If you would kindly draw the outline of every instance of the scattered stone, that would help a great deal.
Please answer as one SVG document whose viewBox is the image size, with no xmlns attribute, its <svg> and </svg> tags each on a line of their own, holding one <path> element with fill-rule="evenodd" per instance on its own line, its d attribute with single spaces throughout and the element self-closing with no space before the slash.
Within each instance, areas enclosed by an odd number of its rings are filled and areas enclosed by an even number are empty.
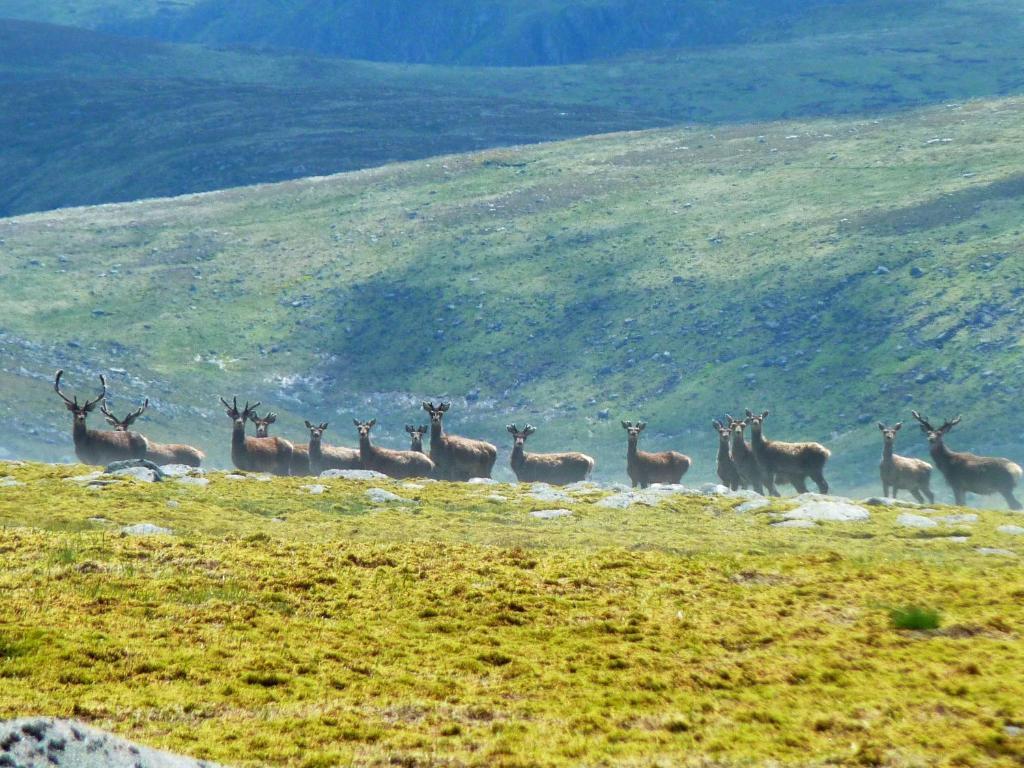
<svg viewBox="0 0 1024 768">
<path fill-rule="evenodd" d="M 779 522 L 773 523 L 772 522 L 771 527 L 795 528 L 811 528 L 816 527 L 816 523 L 814 521 L 807 519 L 790 519 Z"/>
<path fill-rule="evenodd" d="M 1016 557 L 1016 553 L 1007 549 L 986 547 L 980 547 L 975 550 L 980 554 L 987 556 L 997 556 Z"/>
<path fill-rule="evenodd" d="M 90 517 L 87 521 L 99 524 L 109 524 L 113 522 L 103 517 Z"/>
<path fill-rule="evenodd" d="M 1024 535 L 1024 527 L 1013 525 L 1004 525 L 997 528 L 998 532 L 1011 535 Z"/>
<path fill-rule="evenodd" d="M 878 265 L 875 270 L 875 274 L 880 275 L 890 274 L 890 269 L 883 265 Z"/>
<path fill-rule="evenodd" d="M 0 487 L 20 487 L 26 484 L 11 477 L 6 477 L 4 478 L 0 478 Z"/>
<path fill-rule="evenodd" d="M 743 503 L 734 508 L 734 511 L 738 513 L 746 513 L 755 511 L 770 506 L 771 502 L 767 499 L 762 498 L 749 501 Z"/>
<path fill-rule="evenodd" d="M 170 508 L 176 509 L 181 507 L 180 502 L 174 499 L 170 499 L 172 500 L 168 500 L 167 505 Z"/>
<path fill-rule="evenodd" d="M 21 768 L 220 768 L 215 764 L 155 750 L 126 740 L 75 721 L 46 718 L 30 718 L 0 722 L 0 742 L 3 746 L 3 755 L 0 759 L 0 765 L 9 765 Z"/>
<path fill-rule="evenodd" d="M 189 485 L 199 487 L 206 487 L 210 481 L 204 477 L 185 476 L 177 477 L 176 483 L 184 485 Z"/>
<path fill-rule="evenodd" d="M 965 514 L 956 514 L 944 516 L 936 518 L 939 521 L 946 524 L 954 524 L 973 523 L 978 521 L 978 514 L 967 513 Z"/>
<path fill-rule="evenodd" d="M 1004 730 L 1005 734 L 1012 737 L 1016 737 L 1024 735 L 1024 728 L 1014 725 L 1005 725 Z"/>
<path fill-rule="evenodd" d="M 548 520 L 560 518 L 572 515 L 572 511 L 568 509 L 551 509 L 534 511 L 530 513 L 532 517 L 544 520 Z"/>
<path fill-rule="evenodd" d="M 116 470 L 106 473 L 113 477 L 124 478 L 131 478 L 140 482 L 149 483 L 159 482 L 162 477 L 151 469 L 140 466 L 135 466 Z"/>
<path fill-rule="evenodd" d="M 467 483 L 473 485 L 491 485 L 498 484 L 498 481 L 491 478 L 479 477 L 476 477 L 468 479 Z"/>
<path fill-rule="evenodd" d="M 85 484 L 90 483 L 100 478 L 104 473 L 100 470 L 88 474 L 75 476 L 64 478 L 63 482 L 75 482 Z"/>
<path fill-rule="evenodd" d="M 168 535 L 174 532 L 170 529 L 166 528 L 149 523 L 141 523 L 123 527 L 121 530 L 122 535 L 137 536 L 160 535 Z"/>
<path fill-rule="evenodd" d="M 235 473 L 229 473 L 224 475 L 224 479 L 236 481 L 245 481 L 249 479 L 248 476 Z"/>
<path fill-rule="evenodd" d="M 563 486 L 562 490 L 569 493 L 588 493 L 602 490 L 603 486 L 599 483 L 591 481 L 579 481 Z"/>
<path fill-rule="evenodd" d="M 180 477 L 192 475 L 201 476 L 206 474 L 205 470 L 201 468 L 182 464 L 161 465 L 160 469 L 166 477 Z"/>
<path fill-rule="evenodd" d="M 376 471 L 359 469 L 354 470 L 334 469 L 323 471 L 319 476 L 320 479 L 342 479 L 359 480 L 388 479 L 387 475 Z"/>
<path fill-rule="evenodd" d="M 391 492 L 381 488 L 371 488 L 366 490 L 366 495 L 373 503 L 378 503 L 416 504 L 412 500 L 401 497 Z"/>
<path fill-rule="evenodd" d="M 255 474 L 249 475 L 250 478 L 258 482 L 268 482 L 272 481 L 273 477 L 270 473 L 257 473 Z"/>
<path fill-rule="evenodd" d="M 545 483 L 533 483 L 529 495 L 533 499 L 544 502 L 573 503 L 577 501 L 561 490 L 556 489 Z"/>
<path fill-rule="evenodd" d="M 105 467 L 104 473 L 110 475 L 127 475 L 142 479 L 141 474 L 131 474 L 126 472 L 126 470 L 139 469 L 144 469 L 148 470 L 154 474 L 154 481 L 142 480 L 146 482 L 162 481 L 164 477 L 164 473 L 158 465 L 151 461 L 143 459 L 133 459 L 122 461 L 112 462 Z"/>
<path fill-rule="evenodd" d="M 421 490 L 425 488 L 424 484 L 410 482 L 406 482 L 401 484 L 401 488 L 409 490 Z"/>
<path fill-rule="evenodd" d="M 699 491 L 705 495 L 714 495 L 716 496 L 727 495 L 732 492 L 728 487 L 720 484 L 707 483 L 700 486 Z"/>
<path fill-rule="evenodd" d="M 284 523 L 285 519 L 279 517 L 275 517 L 270 519 L 270 522 L 275 523 Z"/>
<path fill-rule="evenodd" d="M 870 513 L 862 507 L 845 501 L 821 500 L 813 500 L 797 508 L 784 513 L 783 517 L 788 520 L 804 520 L 824 522 L 850 522 L 866 520 L 870 518 Z M 805 494 L 801 496 L 807 496 L 812 494 Z"/>
<path fill-rule="evenodd" d="M 910 276 L 914 278 L 920 278 L 924 276 L 925 272 L 923 269 L 917 266 L 912 266 L 909 271 Z"/>
<path fill-rule="evenodd" d="M 934 520 L 921 515 L 907 513 L 903 513 L 898 516 L 896 520 L 897 524 L 907 527 L 924 528 L 936 527 L 939 523 Z"/>
<path fill-rule="evenodd" d="M 487 501 L 492 503 L 499 504 L 508 503 L 508 498 L 504 496 L 496 494 L 493 494 L 486 497 Z"/>
<path fill-rule="evenodd" d="M 319 495 L 324 493 L 326 489 L 326 486 L 319 484 L 315 484 L 311 485 L 307 485 L 301 486 L 302 489 L 313 495 Z"/>
</svg>

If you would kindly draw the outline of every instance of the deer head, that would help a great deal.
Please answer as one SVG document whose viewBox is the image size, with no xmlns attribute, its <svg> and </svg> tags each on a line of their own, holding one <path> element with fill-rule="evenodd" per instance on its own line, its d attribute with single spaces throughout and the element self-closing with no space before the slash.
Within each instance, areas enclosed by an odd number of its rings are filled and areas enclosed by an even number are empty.
<svg viewBox="0 0 1024 768">
<path fill-rule="evenodd" d="M 247 400 L 243 410 L 239 411 L 237 404 L 237 396 L 234 396 L 231 405 L 222 397 L 220 399 L 226 410 L 226 414 L 234 421 L 235 425 L 244 427 L 245 423 L 253 416 L 256 408 L 260 405 L 260 400 L 250 406 Z"/>
<path fill-rule="evenodd" d="M 249 419 L 256 425 L 256 437 L 263 438 L 269 437 L 269 426 L 277 421 L 277 414 L 272 412 L 268 412 L 265 417 L 261 418 L 254 412 L 249 415 Z"/>
<path fill-rule="evenodd" d="M 117 419 L 112 412 L 108 410 L 105 402 L 101 407 L 101 411 L 106 418 L 106 420 L 114 429 L 114 431 L 127 431 L 131 425 L 148 407 L 149 400 L 147 398 L 141 407 L 131 412 L 122 420 Z"/>
<path fill-rule="evenodd" d="M 646 427 L 646 422 L 638 422 L 634 423 L 629 421 L 622 421 L 621 423 L 623 427 L 627 432 L 629 442 L 637 442 L 639 435 Z"/>
<path fill-rule="evenodd" d="M 424 410 L 429 414 L 432 424 L 441 424 L 444 414 L 449 410 L 451 403 L 449 402 L 442 402 L 435 406 L 430 402 L 424 401 L 422 404 Z"/>
<path fill-rule="evenodd" d="M 305 425 L 310 432 L 310 442 L 320 442 L 323 434 L 328 428 L 328 423 L 322 423 L 317 426 L 306 420 Z"/>
<path fill-rule="evenodd" d="M 515 424 L 511 424 L 506 427 L 508 432 L 512 433 L 514 440 L 514 447 L 520 447 L 524 446 L 526 440 L 529 435 L 533 434 L 537 430 L 531 425 L 527 424 L 523 430 L 519 431 Z"/>
<path fill-rule="evenodd" d="M 770 415 L 768 410 L 763 411 L 759 416 L 747 409 L 745 422 L 751 426 L 753 432 L 761 432 L 763 421 Z"/>
<path fill-rule="evenodd" d="M 405 425 L 405 431 L 410 435 L 412 450 L 421 450 L 423 436 L 429 431 L 429 427 L 423 425 L 417 426 L 409 425 Z"/>
<path fill-rule="evenodd" d="M 364 438 L 368 439 L 370 434 L 371 429 L 375 426 L 377 420 L 373 419 L 367 422 L 361 422 L 357 419 L 353 419 L 353 422 L 357 430 L 360 439 Z"/>
<path fill-rule="evenodd" d="M 953 427 L 960 423 L 961 419 L 959 415 L 953 420 L 946 420 L 942 426 L 936 429 L 923 417 L 917 411 L 912 411 L 913 417 L 920 423 L 920 427 L 922 431 L 927 437 L 930 444 L 936 444 L 941 442 L 945 434 L 949 432 Z"/>
<path fill-rule="evenodd" d="M 727 427 L 721 422 L 716 419 L 712 423 L 713 429 L 719 434 L 720 440 L 723 444 L 729 440 L 732 431 L 730 427 Z"/>
<path fill-rule="evenodd" d="M 88 414 L 92 412 L 100 401 L 104 400 L 106 396 L 106 387 L 105 378 L 101 373 L 100 378 L 102 388 L 101 392 L 94 400 L 86 400 L 81 406 L 78 403 L 76 395 L 73 400 L 65 396 L 60 389 L 60 382 L 63 374 L 63 370 L 57 370 L 54 386 L 55 392 L 60 396 L 65 403 L 68 410 L 72 412 L 75 422 L 84 425 Z"/>
<path fill-rule="evenodd" d="M 902 427 L 902 422 L 897 423 L 891 427 L 886 427 L 882 422 L 878 422 L 877 425 L 883 436 L 884 442 L 888 444 L 894 443 L 898 432 Z"/>
</svg>

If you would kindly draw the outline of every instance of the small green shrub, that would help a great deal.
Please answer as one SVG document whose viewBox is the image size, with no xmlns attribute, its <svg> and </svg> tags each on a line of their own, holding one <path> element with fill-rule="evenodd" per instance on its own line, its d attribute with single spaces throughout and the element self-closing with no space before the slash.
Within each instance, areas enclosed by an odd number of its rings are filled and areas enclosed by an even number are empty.
<svg viewBox="0 0 1024 768">
<path fill-rule="evenodd" d="M 893 627 L 902 630 L 927 630 L 936 629 L 940 626 L 941 618 L 938 611 L 912 606 L 892 609 L 889 614 Z"/>
</svg>

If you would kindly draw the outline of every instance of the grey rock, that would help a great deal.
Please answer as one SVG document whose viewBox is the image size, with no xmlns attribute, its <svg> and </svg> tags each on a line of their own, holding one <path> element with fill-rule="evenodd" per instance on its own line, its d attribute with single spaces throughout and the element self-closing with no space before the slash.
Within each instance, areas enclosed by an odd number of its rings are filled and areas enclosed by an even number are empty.
<svg viewBox="0 0 1024 768">
<path fill-rule="evenodd" d="M 382 473 L 371 470 L 364 470 L 360 469 L 354 470 L 347 470 L 331 469 L 323 472 L 319 475 L 319 479 L 343 479 L 358 480 L 389 479 Z"/>
<path fill-rule="evenodd" d="M 962 514 L 956 514 L 939 517 L 935 519 L 945 524 L 953 524 L 974 523 L 979 519 L 977 514 L 969 513 Z"/>
<path fill-rule="evenodd" d="M 998 532 L 1011 535 L 1024 535 L 1024 527 L 1013 525 L 1002 525 L 997 528 Z"/>
<path fill-rule="evenodd" d="M 167 505 L 169 508 L 173 508 L 175 509 L 180 508 L 181 505 L 179 501 L 174 499 L 170 499 L 172 500 L 168 500 Z"/>
<path fill-rule="evenodd" d="M 496 494 L 493 494 L 486 497 L 486 500 L 491 503 L 498 504 L 508 503 L 508 498 L 504 496 Z"/>
<path fill-rule="evenodd" d="M 556 489 L 545 483 L 534 483 L 531 487 L 531 492 L 527 495 L 536 500 L 545 502 L 572 503 L 576 503 L 576 500 L 561 490 Z"/>
<path fill-rule="evenodd" d="M 75 721 L 46 718 L 27 718 L 0 722 L 0 744 L 6 745 L 2 754 L 11 762 L 3 763 L 21 768 L 218 768 L 215 764 L 155 750 L 126 740 Z"/>
<path fill-rule="evenodd" d="M 700 486 L 699 491 L 705 495 L 712 495 L 719 496 L 731 494 L 731 489 L 721 484 L 707 483 Z"/>
<path fill-rule="evenodd" d="M 805 520 L 823 522 L 852 522 L 870 519 L 870 514 L 867 509 L 857 505 L 843 501 L 823 500 L 814 500 L 806 503 L 797 508 L 784 513 L 783 517 L 788 520 Z"/>
<path fill-rule="evenodd" d="M 166 477 L 180 477 L 192 475 L 195 476 L 201 476 L 207 474 L 204 469 L 181 464 L 162 465 L 160 469 Z"/>
<path fill-rule="evenodd" d="M 168 535 L 174 532 L 170 529 L 166 528 L 150 523 L 141 523 L 123 527 L 121 530 L 122 535 L 137 536 L 160 535 Z"/>
<path fill-rule="evenodd" d="M 200 487 L 206 487 L 210 481 L 204 477 L 195 477 L 186 475 L 186 476 L 177 477 L 175 482 L 179 484 Z"/>
<path fill-rule="evenodd" d="M 421 490 L 425 488 L 425 485 L 418 483 L 409 482 L 401 483 L 401 488 L 409 490 Z"/>
<path fill-rule="evenodd" d="M 158 465 L 151 461 L 143 459 L 132 459 L 130 460 L 113 462 L 104 468 L 104 473 L 111 475 L 126 475 L 126 470 L 137 469 L 146 469 L 153 473 L 154 477 L 153 481 L 143 480 L 147 482 L 160 481 L 164 479 L 164 474 L 162 470 Z M 139 479 L 143 479 L 141 475 L 131 475 Z"/>
<path fill-rule="evenodd" d="M 473 485 L 493 485 L 498 484 L 498 481 L 491 478 L 477 477 L 468 479 L 467 483 Z"/>
<path fill-rule="evenodd" d="M 743 503 L 734 508 L 734 511 L 738 513 L 746 513 L 755 511 L 770 506 L 771 502 L 769 500 L 761 498 L 749 501 Z"/>
<path fill-rule="evenodd" d="M 326 489 L 326 486 L 319 484 L 315 484 L 311 485 L 307 485 L 301 486 L 302 489 L 313 495 L 319 495 L 324 493 Z"/>
<path fill-rule="evenodd" d="M 149 483 L 159 482 L 161 478 L 158 474 L 151 469 L 139 466 L 119 469 L 106 473 L 113 477 L 124 478 L 131 478 L 140 482 Z"/>
<path fill-rule="evenodd" d="M 579 481 L 563 486 L 561 490 L 571 493 L 588 493 L 602 490 L 603 486 L 599 483 L 585 480 L 586 481 Z"/>
<path fill-rule="evenodd" d="M 1004 730 L 1005 734 L 1012 737 L 1016 737 L 1024 735 L 1024 728 L 1014 725 L 1005 725 Z"/>
<path fill-rule="evenodd" d="M 98 479 L 103 475 L 103 471 L 99 470 L 87 474 L 74 476 L 66 478 L 64 478 L 63 482 L 72 482 L 85 484 L 90 483 Z"/>
<path fill-rule="evenodd" d="M 997 556 L 1016 557 L 1016 553 L 1012 551 L 1000 548 L 982 547 L 975 549 L 979 554 L 987 556 Z"/>
<path fill-rule="evenodd" d="M 567 509 L 548 509 L 530 512 L 531 516 L 538 519 L 547 520 L 560 518 L 572 515 L 572 511 Z"/>
<path fill-rule="evenodd" d="M 414 504 L 415 502 L 409 499 L 404 498 L 382 488 L 368 488 L 365 495 L 374 503 L 386 503 L 409 504 Z"/>
<path fill-rule="evenodd" d="M 814 521 L 805 519 L 791 519 L 773 523 L 772 522 L 771 527 L 792 528 L 811 528 L 816 527 L 816 523 Z"/>
<path fill-rule="evenodd" d="M 235 481 L 245 481 L 249 479 L 248 476 L 235 473 L 229 473 L 224 475 L 224 479 Z"/>
<path fill-rule="evenodd" d="M 938 522 L 930 518 L 920 515 L 907 513 L 903 513 L 896 518 L 896 524 L 907 527 L 924 528 L 929 528 L 938 526 Z"/>
<path fill-rule="evenodd" d="M 6 477 L 4 478 L 0 478 L 0 487 L 18 487 L 25 486 L 26 484 L 11 477 Z"/>
</svg>

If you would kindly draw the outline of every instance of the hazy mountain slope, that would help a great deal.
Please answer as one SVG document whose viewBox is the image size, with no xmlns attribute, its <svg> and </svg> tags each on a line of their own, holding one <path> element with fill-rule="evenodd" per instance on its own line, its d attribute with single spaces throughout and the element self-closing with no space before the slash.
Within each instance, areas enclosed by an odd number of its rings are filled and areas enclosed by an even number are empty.
<svg viewBox="0 0 1024 768">
<path fill-rule="evenodd" d="M 488 435 L 504 447 L 507 421 L 533 421 L 537 450 L 576 443 L 597 453 L 601 476 L 622 477 L 622 417 L 650 420 L 649 447 L 673 445 L 696 455 L 695 477 L 711 477 L 713 457 L 711 416 L 747 407 L 772 409 L 771 435 L 821 439 L 833 447 L 836 487 L 872 480 L 879 441 L 874 420 L 908 420 L 911 406 L 941 417 L 963 410 L 964 422 L 950 444 L 1021 455 L 1019 389 L 1024 273 L 1020 239 L 1024 184 L 1022 100 L 1004 100 L 864 121 L 828 121 L 613 135 L 527 148 L 449 157 L 326 178 L 181 198 L 33 215 L 0 222 L 3 336 L 0 416 L 10 429 L 2 442 L 9 452 L 39 456 L 69 455 L 67 416 L 49 388 L 54 367 L 66 367 L 71 389 L 92 389 L 98 369 L 125 368 L 129 375 L 111 377 L 118 410 L 148 394 L 158 415 L 144 427 L 160 438 L 188 433 L 224 462 L 229 426 L 215 399 L 221 393 L 258 398 L 282 413 L 281 432 L 297 439 L 302 418 L 331 419 L 334 440 L 351 441 L 350 415 L 379 418 L 383 443 L 402 441 L 402 424 L 421 420 L 420 398 L 453 395 L 452 427 Z M 907 428 L 901 448 L 921 453 L 921 437 Z"/>
<path fill-rule="evenodd" d="M 692 52 L 666 52 L 580 66 L 504 69 L 373 64 L 160 44 L 26 22 L 0 23 L 0 216 L 78 204 L 129 200 L 335 172 L 451 152 L 684 122 L 715 123 L 772 119 L 802 115 L 879 112 L 1020 90 L 1023 84 L 1018 53 L 1024 44 L 1022 17 L 1007 15 L 1004 3 L 987 0 L 966 12 L 952 2 L 935 5 L 927 17 L 859 30 L 853 19 L 843 34 L 817 34 L 814 16 L 803 19 L 809 30 L 793 40 L 722 47 Z"/>
</svg>

